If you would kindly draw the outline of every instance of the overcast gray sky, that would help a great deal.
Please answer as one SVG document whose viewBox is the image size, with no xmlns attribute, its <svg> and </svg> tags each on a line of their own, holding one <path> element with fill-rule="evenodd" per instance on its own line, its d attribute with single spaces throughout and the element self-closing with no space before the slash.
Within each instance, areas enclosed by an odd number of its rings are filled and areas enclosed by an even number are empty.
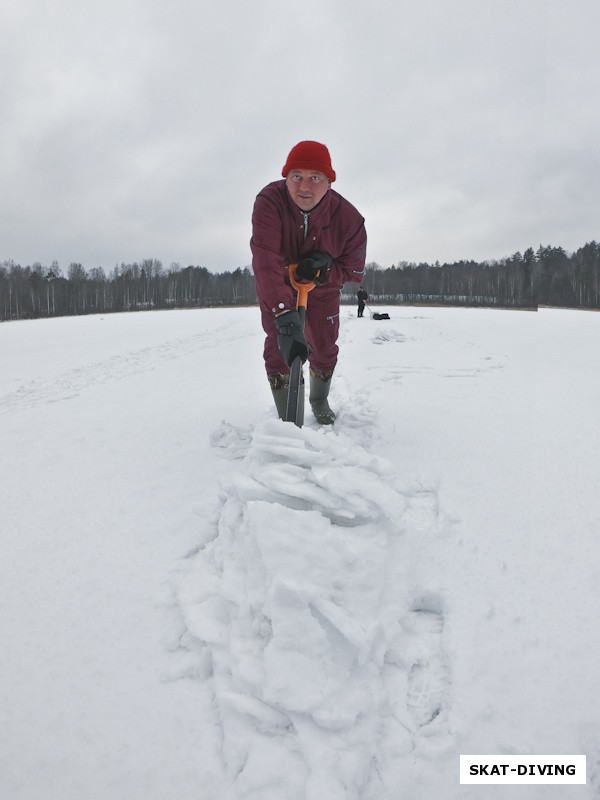
<svg viewBox="0 0 600 800">
<path fill-rule="evenodd" d="M 498 258 L 540 243 L 574 249 L 600 236 L 600 102 L 599 0 L 212 0 L 0 0 L 0 257 L 24 264 L 78 261 L 87 268 L 151 258 L 223 270 L 249 264 L 250 215 L 256 193 L 268 182 L 278 178 L 289 149 L 301 139 L 318 139 L 329 146 L 338 178 L 334 186 L 366 216 L 369 237 L 368 260 L 387 266 L 397 262 Z"/>
</svg>

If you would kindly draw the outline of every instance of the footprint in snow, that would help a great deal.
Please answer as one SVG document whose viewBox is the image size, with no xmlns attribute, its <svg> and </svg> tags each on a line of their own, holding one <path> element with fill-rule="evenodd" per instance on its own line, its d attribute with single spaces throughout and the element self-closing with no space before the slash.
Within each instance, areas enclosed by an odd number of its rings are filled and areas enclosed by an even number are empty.
<svg viewBox="0 0 600 800">
<path fill-rule="evenodd" d="M 401 630 L 384 657 L 388 667 L 386 671 L 386 681 L 394 716 L 412 733 L 416 733 L 439 717 L 443 711 L 450 682 L 450 672 L 447 657 L 443 648 L 444 615 L 442 600 L 434 595 L 425 595 L 413 604 L 413 608 L 401 619 Z"/>
<path fill-rule="evenodd" d="M 407 686 L 407 706 L 409 715 L 417 729 L 429 724 L 441 713 L 445 697 L 449 684 L 449 670 L 446 656 L 442 646 L 444 619 L 443 614 L 439 611 L 426 608 L 418 608 L 409 613 L 406 623 L 420 639 L 423 650 L 411 667 L 408 675 Z"/>
</svg>

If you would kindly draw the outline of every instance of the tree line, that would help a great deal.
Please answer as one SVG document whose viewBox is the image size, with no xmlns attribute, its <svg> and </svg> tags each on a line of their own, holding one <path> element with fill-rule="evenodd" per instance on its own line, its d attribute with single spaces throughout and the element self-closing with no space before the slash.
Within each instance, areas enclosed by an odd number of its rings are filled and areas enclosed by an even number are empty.
<svg viewBox="0 0 600 800">
<path fill-rule="evenodd" d="M 416 264 L 404 262 L 385 269 L 374 263 L 368 264 L 363 284 L 373 302 L 392 304 L 430 304 L 518 308 L 536 308 L 540 305 L 579 308 L 600 308 L 600 244 L 593 240 L 569 255 L 562 247 L 540 246 L 536 252 L 530 247 L 523 253 L 518 252 L 507 258 L 492 262 L 463 261 L 432 265 L 425 263 Z M 347 286 L 343 289 L 348 301 L 353 300 L 354 290 Z"/>
<path fill-rule="evenodd" d="M 56 260 L 48 268 L 39 263 L 24 267 L 11 261 L 0 262 L 0 320 L 4 320 L 155 309 L 257 304 L 253 274 L 248 266 L 214 274 L 205 266 L 182 267 L 174 263 L 167 269 L 155 258 L 131 264 L 121 264 L 108 273 L 101 267 L 86 270 L 80 263 L 71 263 L 64 274 Z M 462 261 L 440 264 L 402 262 L 385 268 L 373 262 L 367 265 L 363 283 L 372 303 L 465 305 L 516 308 L 536 308 L 540 305 L 581 308 L 600 308 L 600 244 L 593 240 L 569 255 L 562 247 L 542 246 L 493 262 Z M 342 303 L 355 303 L 357 284 L 347 284 L 342 291 Z"/>
<path fill-rule="evenodd" d="M 201 307 L 220 305 L 252 305 L 256 300 L 253 274 L 248 267 L 221 273 L 213 273 L 203 266 L 190 266 L 183 269 L 175 263 L 166 271 L 161 262 L 153 258 L 130 264 L 121 264 L 107 274 L 102 267 L 85 270 L 80 263 L 71 263 L 64 274 L 56 261 L 47 269 L 39 263 L 24 267 L 12 262 L 0 263 L 0 320 L 174 308 Z"/>
</svg>

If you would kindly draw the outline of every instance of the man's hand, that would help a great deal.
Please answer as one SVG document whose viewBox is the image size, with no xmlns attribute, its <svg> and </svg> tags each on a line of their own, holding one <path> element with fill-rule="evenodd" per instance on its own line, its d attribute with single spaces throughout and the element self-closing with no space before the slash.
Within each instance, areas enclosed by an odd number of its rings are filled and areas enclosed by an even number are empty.
<svg viewBox="0 0 600 800">
<path fill-rule="evenodd" d="M 278 346 L 288 366 L 290 366 L 296 357 L 300 356 L 303 363 L 307 360 L 309 353 L 309 348 L 305 338 L 299 312 L 295 309 L 286 312 L 276 317 L 275 321 L 278 331 Z"/>
<path fill-rule="evenodd" d="M 299 279 L 310 281 L 320 285 L 324 284 L 327 280 L 327 274 L 332 262 L 332 258 L 327 252 L 311 251 L 303 256 L 299 262 L 296 271 L 296 277 Z"/>
</svg>

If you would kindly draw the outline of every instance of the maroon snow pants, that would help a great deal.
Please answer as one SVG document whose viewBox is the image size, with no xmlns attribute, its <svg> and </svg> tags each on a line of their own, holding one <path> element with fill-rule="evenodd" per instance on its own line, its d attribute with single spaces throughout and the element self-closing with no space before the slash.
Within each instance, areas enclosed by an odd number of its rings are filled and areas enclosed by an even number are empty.
<svg viewBox="0 0 600 800">
<path fill-rule="evenodd" d="M 338 350 L 337 341 L 339 331 L 340 287 L 317 286 L 308 296 L 305 324 L 305 337 L 311 349 L 309 363 L 315 370 L 326 372 L 333 371 L 337 361 Z M 289 372 L 289 368 L 282 357 L 278 345 L 275 318 L 272 310 L 261 301 L 260 305 L 263 328 L 266 334 L 264 350 L 264 358 L 267 375 Z"/>
</svg>

